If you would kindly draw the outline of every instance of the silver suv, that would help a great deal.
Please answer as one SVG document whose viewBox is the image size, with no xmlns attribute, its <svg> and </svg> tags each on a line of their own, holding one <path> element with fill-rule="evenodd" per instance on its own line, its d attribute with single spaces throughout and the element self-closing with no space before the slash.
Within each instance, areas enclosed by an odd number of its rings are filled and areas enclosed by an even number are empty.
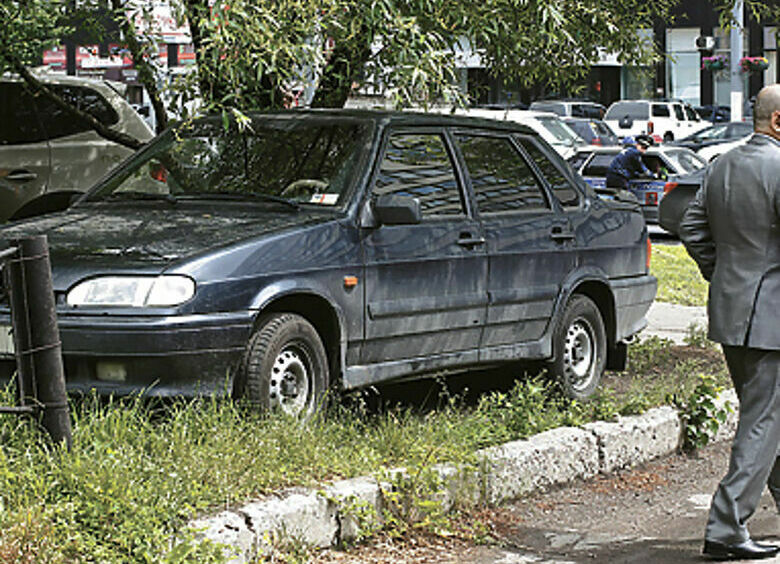
<svg viewBox="0 0 780 564">
<path fill-rule="evenodd" d="M 7 221 L 25 204 L 42 195 L 54 192 L 83 192 L 130 154 L 132 150 L 105 139 L 43 97 L 30 94 L 21 79 L 0 76 L 0 221 Z M 70 103 L 92 115 L 105 125 L 143 141 L 147 141 L 155 135 L 144 121 L 108 82 L 68 76 L 43 74 L 37 77 Z"/>
</svg>

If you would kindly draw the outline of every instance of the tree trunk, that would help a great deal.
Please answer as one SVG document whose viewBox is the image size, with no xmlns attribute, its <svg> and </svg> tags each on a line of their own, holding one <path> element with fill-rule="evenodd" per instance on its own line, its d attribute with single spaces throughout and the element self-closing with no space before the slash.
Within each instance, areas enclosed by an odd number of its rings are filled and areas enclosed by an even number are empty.
<svg viewBox="0 0 780 564">
<path fill-rule="evenodd" d="M 312 107 L 327 108 L 343 108 L 352 90 L 353 83 L 362 77 L 361 73 L 371 56 L 371 41 L 365 38 L 363 42 L 355 44 L 347 42 L 341 45 L 337 44 L 327 64 L 323 70 L 322 76 L 311 104 Z"/>
</svg>

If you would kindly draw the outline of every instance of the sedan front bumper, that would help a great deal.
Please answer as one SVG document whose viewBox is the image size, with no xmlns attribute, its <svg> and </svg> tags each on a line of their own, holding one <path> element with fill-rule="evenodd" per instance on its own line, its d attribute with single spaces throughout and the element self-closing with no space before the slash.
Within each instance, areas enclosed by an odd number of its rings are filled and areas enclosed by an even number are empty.
<svg viewBox="0 0 780 564">
<path fill-rule="evenodd" d="M 71 315 L 60 315 L 58 321 L 68 390 L 85 391 L 94 389 L 101 393 L 125 394 L 140 391 L 150 395 L 163 396 L 176 395 L 191 396 L 230 393 L 232 389 L 232 372 L 239 360 L 251 333 L 254 311 L 201 315 L 167 316 Z M 14 365 L 14 356 L 5 353 L 0 361 L 5 378 Z M 0 324 L 10 324 L 8 315 L 0 317 Z"/>
</svg>

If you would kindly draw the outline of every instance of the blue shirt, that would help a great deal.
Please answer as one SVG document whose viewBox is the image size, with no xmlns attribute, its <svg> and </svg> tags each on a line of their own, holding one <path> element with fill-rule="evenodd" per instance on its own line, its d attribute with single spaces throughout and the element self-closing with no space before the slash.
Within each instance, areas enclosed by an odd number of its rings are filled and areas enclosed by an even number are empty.
<svg viewBox="0 0 780 564">
<path fill-rule="evenodd" d="M 629 146 L 621 151 L 612 161 L 609 167 L 607 175 L 612 176 L 619 176 L 629 180 L 643 174 L 649 176 L 653 175 L 644 164 L 641 158 L 642 152 L 634 146 Z"/>
</svg>

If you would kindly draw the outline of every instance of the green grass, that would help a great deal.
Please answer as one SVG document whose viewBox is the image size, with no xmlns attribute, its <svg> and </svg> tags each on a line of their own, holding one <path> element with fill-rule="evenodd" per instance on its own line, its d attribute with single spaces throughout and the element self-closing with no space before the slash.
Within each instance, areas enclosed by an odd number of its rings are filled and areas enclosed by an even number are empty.
<svg viewBox="0 0 780 564">
<path fill-rule="evenodd" d="M 544 381 L 532 378 L 520 381 L 509 391 L 488 393 L 469 405 L 443 394 L 439 409 L 423 411 L 407 407 L 368 412 L 359 402 L 332 406 L 326 416 L 304 425 L 290 419 L 263 417 L 229 401 L 204 400 L 161 403 L 135 399 L 103 402 L 91 397 L 72 401 L 73 445 L 71 453 L 50 447 L 30 421 L 6 415 L 0 416 L 0 562 L 160 562 L 174 536 L 181 537 L 183 524 L 196 515 L 210 513 L 286 486 L 315 484 L 344 477 L 381 472 L 382 468 L 431 464 L 442 461 L 467 462 L 479 448 L 530 435 L 559 425 L 578 425 L 595 418 L 610 418 L 619 413 L 635 413 L 666 402 L 668 392 L 691 389 L 700 373 L 722 373 L 722 362 L 711 349 L 690 349 L 688 360 L 666 342 L 655 339 L 632 347 L 629 372 L 624 376 L 608 375 L 600 395 L 587 405 L 565 401 Z M 209 547 L 180 544 L 176 562 L 209 562 Z M 0 403 L 11 403 L 11 391 L 5 391 Z"/>
<path fill-rule="evenodd" d="M 708 284 L 701 275 L 695 263 L 689 256 L 682 245 L 654 245 L 652 251 L 650 272 L 658 278 L 658 291 L 656 299 L 660 301 L 689 306 L 705 306 L 707 301 Z"/>
</svg>

